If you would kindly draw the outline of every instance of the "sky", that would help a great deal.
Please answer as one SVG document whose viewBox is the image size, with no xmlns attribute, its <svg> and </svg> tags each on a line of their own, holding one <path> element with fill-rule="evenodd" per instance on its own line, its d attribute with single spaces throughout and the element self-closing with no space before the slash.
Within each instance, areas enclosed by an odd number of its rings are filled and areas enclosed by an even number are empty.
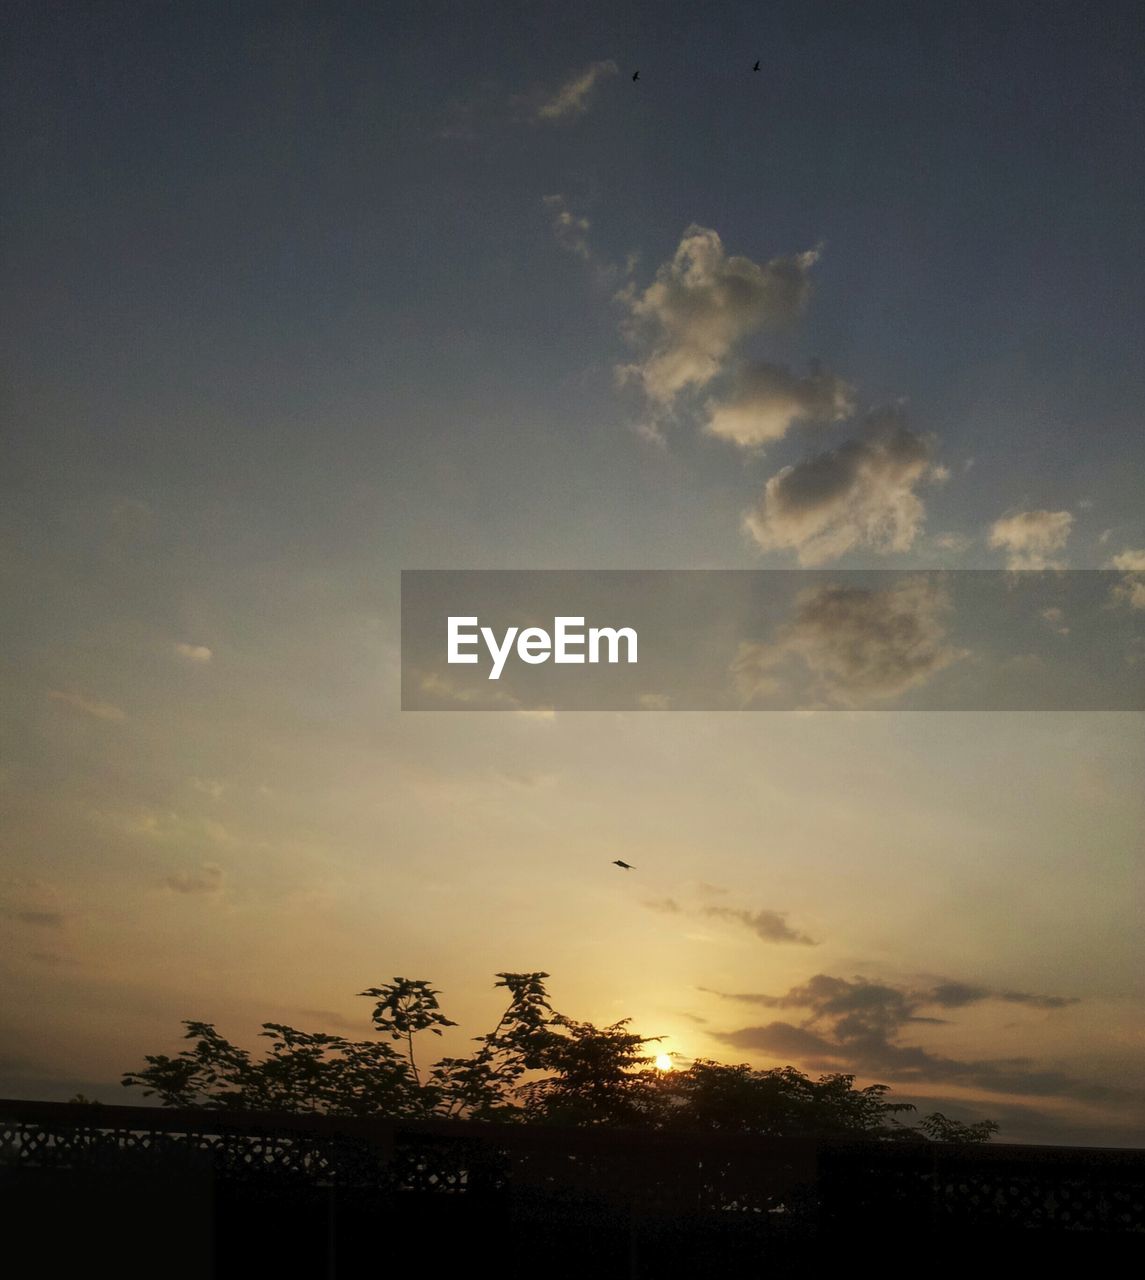
<svg viewBox="0 0 1145 1280">
<path fill-rule="evenodd" d="M 966 1119 L 998 1118 L 1004 1140 L 1145 1146 L 1145 998 L 1140 931 L 1145 725 L 1131 712 L 401 712 L 399 584 L 401 569 L 1114 569 L 1125 575 L 1112 609 L 1144 606 L 1145 241 L 1139 12 L 1134 4 L 442 4 L 16 5 L 2 70 L 2 494 L 0 1094 L 131 1102 L 119 1075 L 178 1045 L 181 1019 L 204 1019 L 252 1047 L 261 1021 L 367 1034 L 369 1005 L 354 994 L 398 974 L 431 979 L 468 1035 L 497 1020 L 496 972 L 545 969 L 561 1011 L 600 1023 L 624 1017 L 674 1055 L 845 1072 Z"/>
</svg>

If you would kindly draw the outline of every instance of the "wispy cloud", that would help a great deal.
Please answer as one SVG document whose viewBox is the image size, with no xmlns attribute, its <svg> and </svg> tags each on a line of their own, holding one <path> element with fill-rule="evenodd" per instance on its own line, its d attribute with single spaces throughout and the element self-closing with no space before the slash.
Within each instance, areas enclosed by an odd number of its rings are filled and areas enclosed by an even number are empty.
<svg viewBox="0 0 1145 1280">
<path fill-rule="evenodd" d="M 126 713 L 116 705 L 91 698 L 75 692 L 56 690 L 52 689 L 47 694 L 48 698 L 95 718 L 110 721 L 123 721 L 126 717 Z"/>
<path fill-rule="evenodd" d="M 569 209 L 564 196 L 559 193 L 543 197 L 543 203 L 550 214 L 554 235 L 560 247 L 587 262 L 591 261 L 593 257 L 588 238 L 591 223 L 587 218 L 573 214 Z"/>
<path fill-rule="evenodd" d="M 184 659 L 196 664 L 204 664 L 210 662 L 213 656 L 212 650 L 208 646 L 179 642 L 174 645 L 175 652 Z"/>
<path fill-rule="evenodd" d="M 1052 606 L 1040 610 L 1039 616 L 1046 626 L 1056 634 L 1066 636 L 1070 634 L 1070 629 L 1065 620 L 1064 612 L 1060 607 Z"/>
<path fill-rule="evenodd" d="M 762 941 L 770 943 L 791 943 L 810 946 L 817 945 L 814 939 L 794 928 L 787 922 L 787 913 L 766 908 L 753 910 L 722 905 L 704 904 L 692 907 L 683 904 L 674 896 L 644 901 L 644 907 L 662 914 L 698 916 L 730 922 L 747 929 Z M 701 898 L 725 892 L 712 886 L 700 886 Z"/>
<path fill-rule="evenodd" d="M 537 109 L 535 119 L 544 122 L 563 121 L 586 114 L 599 82 L 618 74 L 617 64 L 611 59 L 592 63 L 566 80 L 556 92 L 544 100 Z"/>
<path fill-rule="evenodd" d="M 806 934 L 792 928 L 787 922 L 786 913 L 765 909 L 753 911 L 722 906 L 706 906 L 701 913 L 706 916 L 736 922 L 747 928 L 763 941 L 789 943 L 810 946 L 816 945 L 816 941 Z"/>
</svg>

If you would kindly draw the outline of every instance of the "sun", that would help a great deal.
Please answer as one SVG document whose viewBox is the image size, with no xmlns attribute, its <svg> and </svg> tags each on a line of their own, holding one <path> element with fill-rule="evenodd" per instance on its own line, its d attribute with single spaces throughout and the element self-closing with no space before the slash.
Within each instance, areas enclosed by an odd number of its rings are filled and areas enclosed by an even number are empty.
<svg viewBox="0 0 1145 1280">
<path fill-rule="evenodd" d="M 673 1068 L 673 1062 L 671 1057 L 665 1053 L 659 1053 L 655 1059 L 655 1066 L 657 1070 L 664 1072 L 670 1072 Z"/>
</svg>

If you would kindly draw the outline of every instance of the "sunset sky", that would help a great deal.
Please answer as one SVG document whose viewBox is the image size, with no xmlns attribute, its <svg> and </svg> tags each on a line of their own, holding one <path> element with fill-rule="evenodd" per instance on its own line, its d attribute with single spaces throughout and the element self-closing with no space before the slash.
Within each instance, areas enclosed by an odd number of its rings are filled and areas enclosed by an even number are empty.
<svg viewBox="0 0 1145 1280">
<path fill-rule="evenodd" d="M 5 603 L 0 645 L 0 1096 L 140 1101 L 117 1081 L 147 1053 L 176 1051 L 182 1018 L 204 1019 L 252 1047 L 262 1020 L 367 1035 L 370 1004 L 353 993 L 397 975 L 431 979 L 466 1035 L 497 1020 L 496 971 L 545 969 L 561 1011 L 601 1023 L 627 1016 L 675 1055 L 848 1072 L 963 1119 L 998 1118 L 1002 1140 L 1145 1145 L 1145 959 L 1142 940 L 1145 720 L 1134 712 L 403 712 L 398 708 L 401 569 L 1106 568 L 1126 575 L 1109 609 L 1145 608 L 1145 244 L 1140 11 L 1138 4 L 506 4 L 423 3 L 18 5 L 3 57 L 1 578 Z M 1068 617 L 1044 621 L 1069 646 Z"/>
</svg>

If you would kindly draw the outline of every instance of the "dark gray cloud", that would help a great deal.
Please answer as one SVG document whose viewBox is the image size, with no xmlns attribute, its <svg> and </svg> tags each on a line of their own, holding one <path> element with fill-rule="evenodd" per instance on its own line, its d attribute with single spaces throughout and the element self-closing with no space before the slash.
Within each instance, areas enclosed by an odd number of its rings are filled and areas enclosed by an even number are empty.
<svg viewBox="0 0 1145 1280">
<path fill-rule="evenodd" d="M 165 883 L 168 888 L 177 893 L 189 895 L 209 895 L 221 892 L 225 873 L 217 863 L 207 863 L 194 870 L 177 872 L 167 877 Z"/>
<path fill-rule="evenodd" d="M 961 1008 L 990 1001 L 1022 1004 L 1041 1009 L 1058 1009 L 1077 1002 L 1072 998 L 997 990 L 956 982 L 943 982 L 926 989 L 820 974 L 782 995 L 713 992 L 723 998 L 766 1008 L 802 1011 L 805 1015 L 799 1024 L 779 1020 L 714 1035 L 735 1048 L 795 1059 L 809 1069 L 827 1071 L 844 1070 L 897 1082 L 964 1084 L 1000 1093 L 1064 1098 L 1093 1103 L 1109 1101 L 1126 1094 L 1116 1087 L 1080 1079 L 1024 1057 L 983 1060 L 962 1060 L 935 1053 L 919 1045 L 902 1043 L 902 1032 L 908 1025 L 941 1021 L 925 1014 L 926 1008 Z"/>
<path fill-rule="evenodd" d="M 802 591 L 797 598 L 794 620 L 781 628 L 774 643 L 743 642 L 730 670 L 745 701 L 777 693 L 782 687 L 781 667 L 792 657 L 801 662 L 816 682 L 818 696 L 833 703 L 853 706 L 900 695 L 966 655 L 947 643 L 946 618 L 952 607 L 946 590 L 914 574 L 883 590 L 827 584 Z"/>
<path fill-rule="evenodd" d="M 352 1031 L 360 1034 L 366 1031 L 368 1021 L 361 1019 L 354 1019 L 334 1011 L 322 1009 L 303 1009 L 299 1011 L 301 1018 L 308 1022 L 316 1023 L 324 1029 L 335 1028 L 340 1031 Z"/>
<path fill-rule="evenodd" d="M 954 982 L 937 984 L 921 997 L 927 1003 L 946 1008 L 959 1008 L 989 1000 L 1018 1004 L 1045 1010 L 1060 1009 L 1079 1002 L 1079 997 L 1045 996 L 1022 992 L 1006 991 L 994 991 L 984 987 Z"/>
<path fill-rule="evenodd" d="M 645 901 L 643 905 L 649 909 L 658 912 L 666 914 L 678 914 L 683 910 L 675 899 L 666 896 L 665 898 Z"/>
<path fill-rule="evenodd" d="M 702 908 L 701 915 L 733 921 L 742 925 L 750 930 L 763 941 L 794 943 L 802 945 L 816 945 L 815 940 L 791 927 L 787 922 L 785 913 L 764 909 L 753 911 L 722 906 L 709 906 Z"/>
<path fill-rule="evenodd" d="M 817 945 L 814 939 L 792 927 L 787 921 L 787 913 L 763 908 L 755 910 L 719 905 L 684 906 L 672 896 L 659 899 L 647 900 L 642 904 L 648 909 L 664 914 L 686 914 L 728 921 L 746 928 L 762 941 L 773 943 L 793 943 L 801 945 Z M 727 892 L 715 886 L 701 884 L 699 888 L 702 898 Z"/>
<path fill-rule="evenodd" d="M 854 412 L 854 392 L 850 386 L 832 374 L 815 368 L 806 376 L 799 376 L 785 366 L 756 362 L 742 365 L 737 370 L 731 390 L 725 397 L 708 401 L 705 429 L 708 433 L 745 448 L 757 448 L 765 443 L 783 438 L 794 425 L 826 424 L 841 421 Z"/>
<path fill-rule="evenodd" d="M 815 566 L 839 557 L 857 547 L 868 547 L 881 553 L 909 551 L 921 529 L 925 515 L 924 504 L 915 491 L 926 478 L 939 479 L 946 473 L 932 466 L 930 442 L 905 427 L 896 412 L 888 411 L 869 418 L 862 436 L 782 470 L 768 480 L 757 506 L 745 517 L 746 528 L 762 550 L 793 550 L 802 565 Z"/>
<path fill-rule="evenodd" d="M 61 929 L 65 926 L 67 918 L 64 913 L 56 910 L 34 909 L 23 909 L 10 912 L 12 918 L 23 924 L 55 930 Z"/>
</svg>

